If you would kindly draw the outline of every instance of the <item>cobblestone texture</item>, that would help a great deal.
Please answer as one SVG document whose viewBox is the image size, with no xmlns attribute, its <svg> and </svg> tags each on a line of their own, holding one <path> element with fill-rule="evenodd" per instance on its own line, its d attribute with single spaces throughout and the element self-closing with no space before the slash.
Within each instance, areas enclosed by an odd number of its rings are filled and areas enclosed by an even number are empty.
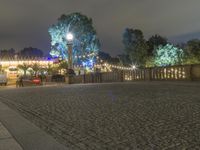
<svg viewBox="0 0 200 150">
<path fill-rule="evenodd" d="M 137 82 L 135 83 L 98 84 L 92 85 L 79 85 L 46 87 L 28 88 L 4 90 L 0 90 L 0 100 L 7 104 L 14 109 L 17 109 L 21 114 L 47 132 L 53 136 L 60 142 L 64 144 L 71 149 L 96 150 L 184 150 L 200 150 L 200 83 L 180 83 L 158 82 Z"/>
</svg>

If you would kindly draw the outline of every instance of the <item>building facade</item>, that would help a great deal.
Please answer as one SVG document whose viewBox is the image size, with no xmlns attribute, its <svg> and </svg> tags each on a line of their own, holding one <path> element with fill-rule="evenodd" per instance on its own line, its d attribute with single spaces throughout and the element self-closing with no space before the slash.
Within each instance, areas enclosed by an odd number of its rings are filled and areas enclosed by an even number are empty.
<svg viewBox="0 0 200 150">
<path fill-rule="evenodd" d="M 24 65 L 25 64 L 30 66 L 34 64 L 36 64 L 42 68 L 45 68 L 49 66 L 49 65 L 53 65 L 53 60 L 50 60 L 46 58 L 35 58 L 37 57 L 32 58 L 26 57 L 27 58 L 21 57 L 17 57 L 1 58 L 0 56 L 0 69 L 5 72 L 7 73 L 8 78 L 14 78 L 19 74 L 23 74 L 23 70 L 21 70 L 17 67 L 20 65 Z M 27 70 L 31 70 L 31 66 L 30 68 Z"/>
</svg>

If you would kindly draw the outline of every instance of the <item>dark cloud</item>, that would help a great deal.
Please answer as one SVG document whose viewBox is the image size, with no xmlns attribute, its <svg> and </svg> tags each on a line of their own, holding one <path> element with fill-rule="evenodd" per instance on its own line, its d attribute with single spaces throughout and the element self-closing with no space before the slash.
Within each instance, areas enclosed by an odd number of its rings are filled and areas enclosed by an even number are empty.
<svg viewBox="0 0 200 150">
<path fill-rule="evenodd" d="M 101 40 L 102 44 L 102 50 L 109 52 L 112 54 L 117 54 L 123 51 L 122 38 L 122 33 L 126 27 L 138 28 L 143 30 L 146 38 L 153 34 L 158 33 L 174 40 L 181 41 L 180 35 L 186 35 L 190 33 L 195 33 L 200 31 L 200 21 L 199 17 L 200 9 L 199 10 L 200 0 L 122 0 L 49 0 L 0 0 L 0 48 L 12 48 L 20 49 L 26 46 L 31 46 L 40 48 L 46 50 L 50 50 L 50 39 L 47 31 L 49 26 L 54 23 L 59 16 L 64 13 L 67 14 L 78 11 L 92 18 L 93 18 L 94 25 Z M 190 34 L 190 38 L 194 37 Z M 196 34 L 193 35 L 196 39 Z"/>
<path fill-rule="evenodd" d="M 185 43 L 189 40 L 195 39 L 199 39 L 200 37 L 200 32 L 191 32 L 193 33 L 189 33 L 185 34 L 172 37 L 169 38 L 172 43 Z"/>
</svg>

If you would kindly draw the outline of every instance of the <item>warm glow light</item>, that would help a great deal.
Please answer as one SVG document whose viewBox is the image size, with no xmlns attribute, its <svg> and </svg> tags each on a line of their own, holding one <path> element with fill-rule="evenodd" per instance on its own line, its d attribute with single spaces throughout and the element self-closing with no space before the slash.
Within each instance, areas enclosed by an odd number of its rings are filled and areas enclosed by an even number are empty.
<svg viewBox="0 0 200 150">
<path fill-rule="evenodd" d="M 74 38 L 72 33 L 67 33 L 66 38 L 68 41 L 72 41 L 73 39 Z"/>
<path fill-rule="evenodd" d="M 53 64 L 53 61 L 44 61 L 46 60 L 42 61 L 33 61 L 27 60 L 29 61 L 25 60 L 23 61 L 0 61 L 0 64 L 3 66 L 17 66 L 21 64 L 21 65 L 25 63 L 26 64 L 32 64 L 37 63 L 41 65 L 49 64 Z"/>
<path fill-rule="evenodd" d="M 136 69 L 136 66 L 134 65 L 132 65 L 132 69 Z"/>
</svg>

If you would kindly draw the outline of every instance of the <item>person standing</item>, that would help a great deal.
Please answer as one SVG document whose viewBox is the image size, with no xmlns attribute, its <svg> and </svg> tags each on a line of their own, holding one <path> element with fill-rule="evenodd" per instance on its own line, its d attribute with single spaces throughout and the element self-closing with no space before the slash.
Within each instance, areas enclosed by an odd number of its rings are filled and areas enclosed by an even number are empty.
<svg viewBox="0 0 200 150">
<path fill-rule="evenodd" d="M 17 74 L 16 87 L 23 87 L 24 86 L 23 81 L 23 77 L 18 75 Z"/>
<path fill-rule="evenodd" d="M 19 75 L 17 75 L 16 86 L 17 87 L 19 87 Z"/>
<path fill-rule="evenodd" d="M 20 85 L 18 86 L 23 87 L 24 86 L 23 81 L 23 76 L 20 76 L 19 81 L 19 82 Z"/>
</svg>

